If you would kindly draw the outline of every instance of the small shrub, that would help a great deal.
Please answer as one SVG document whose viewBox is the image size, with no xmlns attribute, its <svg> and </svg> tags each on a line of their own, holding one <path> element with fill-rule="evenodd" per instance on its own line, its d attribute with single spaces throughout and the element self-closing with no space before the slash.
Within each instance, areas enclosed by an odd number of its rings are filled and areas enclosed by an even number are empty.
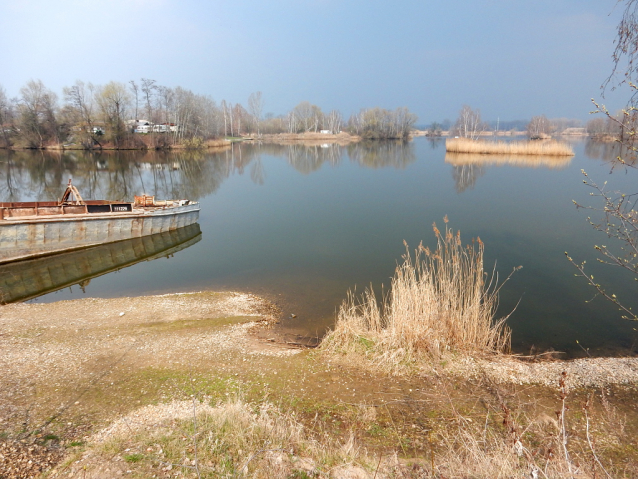
<svg viewBox="0 0 638 479">
<path fill-rule="evenodd" d="M 135 453 L 131 454 L 124 455 L 124 460 L 129 463 L 135 463 L 139 462 L 144 458 L 143 454 Z"/>
</svg>

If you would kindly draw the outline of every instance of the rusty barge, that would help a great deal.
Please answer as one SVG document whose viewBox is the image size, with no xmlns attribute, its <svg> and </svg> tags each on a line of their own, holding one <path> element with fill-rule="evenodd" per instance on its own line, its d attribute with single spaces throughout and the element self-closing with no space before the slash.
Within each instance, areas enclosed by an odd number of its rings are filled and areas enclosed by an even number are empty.
<svg viewBox="0 0 638 479">
<path fill-rule="evenodd" d="M 167 200 L 157 201 L 154 196 L 135 196 L 135 202 L 125 202 L 105 200 L 84 200 L 70 181 L 61 199 L 57 202 L 0 202 L 0 264 L 29 259 L 114 242 L 175 230 L 197 222 L 200 208 L 199 203 L 186 200 Z"/>
</svg>

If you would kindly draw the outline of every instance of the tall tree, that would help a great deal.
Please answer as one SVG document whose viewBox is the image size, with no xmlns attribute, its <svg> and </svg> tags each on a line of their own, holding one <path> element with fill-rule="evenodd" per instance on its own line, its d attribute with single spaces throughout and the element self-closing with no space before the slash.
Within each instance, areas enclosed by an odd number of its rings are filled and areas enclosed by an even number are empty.
<svg viewBox="0 0 638 479">
<path fill-rule="evenodd" d="M 335 134 L 340 132 L 343 121 L 342 115 L 339 111 L 335 110 L 331 110 L 329 114 L 326 117 L 327 128 L 331 133 Z"/>
<path fill-rule="evenodd" d="M 131 99 L 125 85 L 117 82 L 111 82 L 106 85 L 98 89 L 96 96 L 97 103 L 100 109 L 104 123 L 108 126 L 107 134 L 118 149 L 124 140 L 126 131 L 124 123 L 125 117 L 129 108 Z"/>
<path fill-rule="evenodd" d="M 44 147 L 46 142 L 51 141 L 60 141 L 57 121 L 55 115 L 57 107 L 57 96 L 50 90 L 45 87 L 41 80 L 30 80 L 25 86 L 20 89 L 21 96 L 19 104 L 20 112 L 20 126 L 24 131 L 23 138 L 27 141 L 27 146 L 39 148 Z"/>
<path fill-rule="evenodd" d="M 459 115 L 455 125 L 455 131 L 458 136 L 474 140 L 478 139 L 483 131 L 485 131 L 486 127 L 481 118 L 480 109 L 473 110 L 469 105 L 464 105 L 459 113 Z"/>
<path fill-rule="evenodd" d="M 135 109 L 134 108 L 135 115 L 135 119 L 136 123 L 139 119 L 138 113 L 139 107 L 139 86 L 135 83 L 134 79 L 129 81 L 130 85 L 130 88 L 133 94 L 134 98 L 134 103 Z"/>
<path fill-rule="evenodd" d="M 90 82 L 88 85 L 78 79 L 74 86 L 63 88 L 64 97 L 65 101 L 74 113 L 73 117 L 77 126 L 81 127 L 81 135 L 87 147 L 91 147 L 95 143 L 101 144 L 97 138 L 97 132 L 102 130 L 94 130 L 95 119 L 94 114 L 94 98 L 95 88 Z"/>
<path fill-rule="evenodd" d="M 544 115 L 531 117 L 532 118 L 527 126 L 527 132 L 530 139 L 538 139 L 549 138 L 553 131 L 553 127 L 549 119 Z"/>
<path fill-rule="evenodd" d="M 249 110 L 253 118 L 254 125 L 256 126 L 257 132 L 258 137 L 260 133 L 260 125 L 261 117 L 263 109 L 263 104 L 262 91 L 257 92 L 253 93 L 249 96 L 248 103 Z"/>
<path fill-rule="evenodd" d="M 140 88 L 143 94 L 144 94 L 147 118 L 148 121 L 153 122 L 153 102 L 155 93 L 157 89 L 156 82 L 157 81 L 149 79 L 143 78 L 141 80 L 141 86 Z"/>
<path fill-rule="evenodd" d="M 301 130 L 304 132 L 308 132 L 312 123 L 312 120 L 314 112 L 313 109 L 314 105 L 307 101 L 303 101 L 296 106 L 293 111 L 295 118 L 297 122 L 296 129 L 297 131 Z"/>
<path fill-rule="evenodd" d="M 15 113 L 12 102 L 8 98 L 4 89 L 0 85 L 0 123 L 1 135 L 4 141 L 5 146 L 10 146 L 11 142 L 10 135 L 14 129 L 13 125 Z"/>
</svg>

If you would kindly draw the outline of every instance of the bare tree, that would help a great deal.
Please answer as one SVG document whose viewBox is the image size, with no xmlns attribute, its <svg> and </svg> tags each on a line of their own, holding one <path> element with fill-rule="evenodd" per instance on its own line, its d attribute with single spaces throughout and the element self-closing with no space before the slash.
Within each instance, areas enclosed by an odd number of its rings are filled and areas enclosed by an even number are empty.
<svg viewBox="0 0 638 479">
<path fill-rule="evenodd" d="M 228 108 L 225 100 L 222 100 L 221 105 L 224 123 L 224 128 L 223 135 L 227 137 L 228 131 L 228 125 L 227 127 L 228 119 L 228 115 L 227 110 Z"/>
<path fill-rule="evenodd" d="M 625 0 L 625 8 L 620 23 L 618 24 L 617 31 L 616 47 L 612 55 L 614 65 L 610 74 L 603 84 L 603 90 L 609 87 L 612 91 L 618 86 L 626 83 L 630 85 L 636 84 L 638 73 L 638 0 Z M 628 102 L 629 107 L 636 106 L 636 100 L 638 93 L 638 89 L 631 87 L 631 93 Z M 622 3 L 620 0 L 616 3 Z"/>
<path fill-rule="evenodd" d="M 474 140 L 478 139 L 483 131 L 485 131 L 486 126 L 481 119 L 480 110 L 473 110 L 469 105 L 464 105 L 461 110 L 455 125 L 455 131 L 457 136 Z"/>
<path fill-rule="evenodd" d="M 548 118 L 544 115 L 540 116 L 536 116 L 532 117 L 532 118 L 527 126 L 527 132 L 530 139 L 543 139 L 550 138 L 553 131 L 553 127 Z"/>
<path fill-rule="evenodd" d="M 406 108 L 398 108 L 393 111 L 377 108 L 361 110 L 358 114 L 351 116 L 348 125 L 351 132 L 369 139 L 404 139 L 408 137 L 417 117 Z"/>
<path fill-rule="evenodd" d="M 95 87 L 90 83 L 87 85 L 83 82 L 79 80 L 73 86 L 63 89 L 65 101 L 75 112 L 79 120 L 82 131 L 82 136 L 88 140 L 85 147 L 92 147 L 94 142 L 101 146 L 100 141 L 96 138 L 98 133 L 101 129 L 94 129 L 95 118 L 94 117 L 94 99 Z"/>
<path fill-rule="evenodd" d="M 139 119 L 138 115 L 139 103 L 139 88 L 135 81 L 132 80 L 128 82 L 131 84 L 130 88 L 134 96 L 135 102 L 135 119 L 136 123 Z"/>
<path fill-rule="evenodd" d="M 20 122 L 21 126 L 25 131 L 23 136 L 27 141 L 28 146 L 40 148 L 44 147 L 46 141 L 53 140 L 59 142 L 59 133 L 56 119 L 57 97 L 54 93 L 46 88 L 41 80 L 31 80 L 20 90 L 21 96 L 19 105 L 20 111 Z"/>
<path fill-rule="evenodd" d="M 15 114 L 12 103 L 9 100 L 4 89 L 0 85 L 0 127 L 5 146 L 11 146 L 10 134 L 13 129 L 13 123 Z"/>
<path fill-rule="evenodd" d="M 157 86 L 158 97 L 159 117 L 160 122 L 165 123 L 169 123 L 169 113 L 172 109 L 173 97 L 174 96 L 172 88 L 161 86 Z"/>
<path fill-rule="evenodd" d="M 106 85 L 98 89 L 96 96 L 97 103 L 100 109 L 104 123 L 108 125 L 108 132 L 116 147 L 119 148 L 125 136 L 124 120 L 130 104 L 130 97 L 124 84 L 116 82 L 111 82 Z"/>
<path fill-rule="evenodd" d="M 603 84 L 603 89 L 611 85 L 611 89 L 626 83 L 629 87 L 629 96 L 626 107 L 622 111 L 620 115 L 614 116 L 605 107 L 594 102 L 597 108 L 595 113 L 601 113 L 615 126 L 618 133 L 615 138 L 624 154 L 616 156 L 612 169 L 621 168 L 627 173 L 635 173 L 638 166 L 636 139 L 638 132 L 638 110 L 636 102 L 638 95 L 638 88 L 635 83 L 638 72 L 638 0 L 625 0 L 625 9 L 617 31 L 616 49 L 613 54 L 614 66 L 611 74 Z M 601 187 L 583 170 L 585 184 L 592 189 L 592 196 L 599 197 L 601 205 L 595 206 L 575 204 L 580 208 L 586 208 L 595 211 L 599 218 L 587 218 L 593 228 L 605 234 L 608 240 L 604 242 L 610 245 L 594 245 L 599 255 L 596 259 L 601 263 L 611 265 L 631 274 L 634 285 L 638 278 L 638 195 L 635 191 L 625 192 L 610 190 L 606 181 Z M 585 269 L 585 261 L 578 263 L 566 253 L 567 258 L 594 289 L 621 310 L 622 318 L 638 321 L 638 313 L 629 306 L 626 299 L 619 299 L 616 294 L 607 291 L 605 287 L 596 281 L 590 271 Z M 620 79 L 615 78 L 620 69 L 624 70 Z"/>
<path fill-rule="evenodd" d="M 262 92 L 258 91 L 250 94 L 248 101 L 249 110 L 253 118 L 254 123 L 256 127 L 258 137 L 260 134 L 260 125 L 261 117 L 263 109 L 263 103 Z"/>
<path fill-rule="evenodd" d="M 335 134 L 340 132 L 342 125 L 343 121 L 342 116 L 340 112 L 336 110 L 332 110 L 326 117 L 327 128 L 331 133 Z"/>
<path fill-rule="evenodd" d="M 147 120 L 153 123 L 153 101 L 155 92 L 157 88 L 155 80 L 141 78 L 141 86 L 140 88 L 145 97 Z"/>
<path fill-rule="evenodd" d="M 294 116 L 296 120 L 295 131 L 303 130 L 303 132 L 308 132 L 312 124 L 312 119 L 314 114 L 313 107 L 314 105 L 307 101 L 303 101 L 296 106 L 293 110 Z"/>
</svg>

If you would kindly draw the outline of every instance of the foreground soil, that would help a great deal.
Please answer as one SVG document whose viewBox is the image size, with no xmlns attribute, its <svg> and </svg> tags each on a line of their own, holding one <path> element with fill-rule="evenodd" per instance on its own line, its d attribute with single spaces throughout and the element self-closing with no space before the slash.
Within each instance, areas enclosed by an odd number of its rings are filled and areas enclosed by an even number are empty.
<svg viewBox="0 0 638 479">
<path fill-rule="evenodd" d="M 444 467 L 445 443 L 461 425 L 480 424 L 503 429 L 504 437 L 510 437 L 515 418 L 530 424 L 552 423 L 564 400 L 572 404 L 574 427 L 584 420 L 580 407 L 586 403 L 596 425 L 591 429 L 601 436 L 597 446 L 623 475 L 613 477 L 634 477 L 631 472 L 638 470 L 638 451 L 632 438 L 638 437 L 638 362 L 634 359 L 597 359 L 568 362 L 477 358 L 442 362 L 404 376 L 388 376 L 363 363 L 282 342 L 270 327 L 281 319 L 279 309 L 266 300 L 249 294 L 204 292 L 131 298 L 73 300 L 49 304 L 15 304 L 0 307 L 0 477 L 112 477 L 128 474 L 138 477 L 168 477 L 190 474 L 167 467 L 132 439 L 104 449 L 105 437 L 130 427 L 123 417 L 150 424 L 167 414 L 183 415 L 183 402 L 196 398 L 206 404 L 217 404 L 236 397 L 249 404 L 275 404 L 312 433 L 317 432 L 333 441 L 354 442 L 368 457 L 379 458 L 377 466 L 343 469 L 319 473 L 316 466 L 308 466 L 294 477 L 392 477 L 378 473 L 391 463 L 407 477 L 435 477 L 435 469 Z M 564 370 L 568 381 L 567 398 L 557 386 Z M 586 444 L 586 437 L 574 430 L 572 442 Z M 250 460 L 252 451 L 238 451 Z M 405 475 L 408 466 L 416 473 Z"/>
</svg>

